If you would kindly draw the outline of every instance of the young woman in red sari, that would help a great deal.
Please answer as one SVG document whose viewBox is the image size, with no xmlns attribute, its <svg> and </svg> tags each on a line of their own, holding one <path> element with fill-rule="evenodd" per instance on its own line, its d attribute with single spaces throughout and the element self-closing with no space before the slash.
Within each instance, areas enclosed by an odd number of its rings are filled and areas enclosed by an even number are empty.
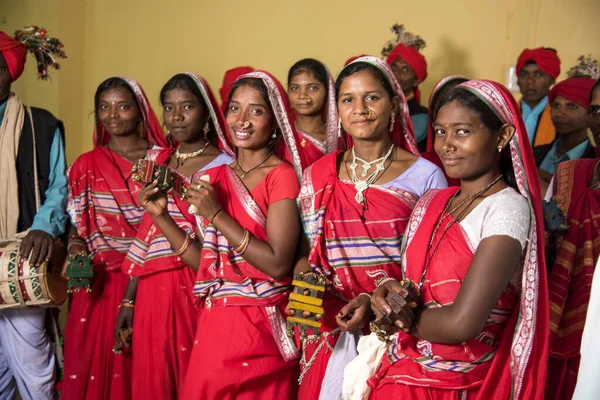
<svg viewBox="0 0 600 400">
<path fill-rule="evenodd" d="M 305 231 L 311 247 L 296 266 L 296 273 L 313 271 L 327 278 L 327 289 L 323 303 L 325 313 L 320 330 L 322 337 L 317 337 L 313 332 L 301 341 L 302 354 L 299 398 L 303 399 L 338 398 L 341 393 L 341 376 L 344 361 L 336 362 L 336 354 L 356 354 L 356 347 L 350 334 L 340 338 L 340 332 L 361 332 L 370 315 L 369 296 L 365 295 L 374 291 L 378 279 L 384 277 L 400 277 L 400 244 L 410 214 L 416 202 L 429 188 L 446 188 L 446 181 L 439 167 L 420 157 L 415 142 L 406 102 L 402 90 L 391 69 L 384 61 L 374 57 L 360 57 L 345 67 L 336 81 L 336 95 L 341 124 L 353 146 L 347 152 L 337 151 L 322 158 L 305 171 L 299 200 Z"/>
<path fill-rule="evenodd" d="M 567 232 L 561 233 L 552 239 L 556 244 L 556 252 L 548 279 L 550 296 L 550 335 L 548 377 L 546 389 L 548 399 L 569 399 L 573 396 L 579 371 L 582 338 L 591 292 L 592 282 L 600 252 L 600 159 L 594 158 L 572 160 L 560 163 L 553 178 L 548 197 L 554 200 L 565 216 L 569 227 Z M 600 103 L 600 86 L 597 81 L 591 90 L 589 112 L 590 116 L 597 118 L 600 112 L 592 113 L 593 109 L 598 110 Z M 597 144 L 599 138 L 595 137 Z"/>
<path fill-rule="evenodd" d="M 376 315 L 393 319 L 398 332 L 389 339 L 386 354 L 369 384 L 373 389 L 371 399 L 410 398 L 451 399 L 543 399 L 548 351 L 548 294 L 544 261 L 543 220 L 537 174 L 531 149 L 517 103 L 508 90 L 499 84 L 487 81 L 468 81 L 454 88 L 442 99 L 435 123 L 435 148 L 450 176 L 461 180 L 461 186 L 428 192 L 415 206 L 403 244 L 402 260 L 403 284 L 393 279 L 382 281 L 372 297 L 371 304 Z M 393 291 L 420 301 L 408 301 L 393 317 L 386 296 Z"/>
<path fill-rule="evenodd" d="M 199 264 L 201 245 L 195 234 L 195 217 L 188 212 L 188 204 L 175 195 L 168 195 L 158 189 L 156 180 L 139 192 L 140 203 L 146 210 L 137 235 L 122 266 L 124 272 L 131 276 L 117 321 L 117 341 L 122 345 L 126 345 L 125 334 L 132 332 L 133 368 L 132 392 L 134 398 L 179 398 L 193 342 L 198 314 L 192 294 L 195 267 Z M 223 117 L 208 84 L 198 75 L 191 73 L 177 74 L 167 82 L 161 91 L 164 121 L 169 133 L 178 144 L 176 148 L 154 152 L 149 158 L 161 165 L 165 165 L 188 184 L 191 178 L 205 169 L 231 162 L 230 151 L 223 132 L 224 124 Z"/>
<path fill-rule="evenodd" d="M 426 148 L 426 152 L 422 153 L 423 157 L 443 169 L 443 164 L 434 149 L 434 138 L 433 123 L 437 115 L 438 110 L 437 103 L 454 87 L 469 80 L 465 76 L 459 75 L 454 75 L 441 79 L 434 87 L 429 97 L 428 120 L 433 122 L 428 124 L 428 128 Z M 456 186 L 460 185 L 460 180 L 453 179 L 446 175 L 449 186 Z"/>
<path fill-rule="evenodd" d="M 301 145 L 312 163 L 324 155 L 345 147 L 337 127 L 338 118 L 335 97 L 335 87 L 333 79 L 326 66 L 317 60 L 308 58 L 296 62 L 290 69 L 288 75 L 288 94 L 291 106 L 295 113 L 295 126 L 302 138 Z"/>
<path fill-rule="evenodd" d="M 91 281 L 91 292 L 82 291 L 74 293 L 71 297 L 65 333 L 65 361 L 62 399 L 131 399 L 131 355 L 116 356 L 111 350 L 114 341 L 112 321 L 116 318 L 118 308 L 129 277 L 121 271 L 121 265 L 139 227 L 144 209 L 139 205 L 137 196 L 142 187 L 131 179 L 131 172 L 134 161 L 144 157 L 153 146 L 167 147 L 167 143 L 160 125 L 141 87 L 130 78 L 108 78 L 98 87 L 95 97 L 95 116 L 94 149 L 78 158 L 68 171 L 69 187 L 67 208 L 72 219 L 68 249 L 70 254 L 86 253 L 93 257 L 94 276 Z"/>
<path fill-rule="evenodd" d="M 241 76 L 232 88 L 227 114 L 228 131 L 237 150 L 236 162 L 209 170 L 204 179 L 195 181 L 190 187 L 187 200 L 198 210 L 200 228 L 204 233 L 204 243 L 194 293 L 205 305 L 199 319 L 198 326 L 182 399 L 210 400 L 295 399 L 297 395 L 298 354 L 285 332 L 285 321 L 282 313 L 290 288 L 290 276 L 300 231 L 300 223 L 296 201 L 300 185 L 299 177 L 304 166 L 299 136 L 290 122 L 290 111 L 285 92 L 278 81 L 266 72 L 258 71 Z M 292 160 L 292 165 L 282 161 L 285 157 Z"/>
</svg>

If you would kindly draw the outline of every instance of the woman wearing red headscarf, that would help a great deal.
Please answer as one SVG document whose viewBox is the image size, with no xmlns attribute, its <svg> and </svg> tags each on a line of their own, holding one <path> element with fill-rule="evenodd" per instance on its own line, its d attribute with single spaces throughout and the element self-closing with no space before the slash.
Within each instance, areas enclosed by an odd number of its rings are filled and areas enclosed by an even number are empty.
<svg viewBox="0 0 600 400">
<path fill-rule="evenodd" d="M 369 386 L 373 389 L 371 399 L 410 398 L 447 399 L 467 398 L 482 399 L 544 399 L 548 345 L 548 293 L 544 263 L 543 220 L 535 164 L 516 102 L 508 90 L 499 84 L 487 81 L 468 81 L 452 89 L 441 102 L 434 126 L 436 134 L 435 148 L 450 176 L 461 179 L 461 187 L 430 191 L 419 200 L 411 217 L 402 248 L 402 283 L 392 280 L 381 281 L 371 300 L 373 311 L 383 320 L 390 318 L 392 325 L 383 326 L 392 337 L 380 331 L 384 353 Z M 409 302 L 392 310 L 386 299 L 391 291 L 399 293 Z"/>
<path fill-rule="evenodd" d="M 430 95 L 429 102 L 428 116 L 429 121 L 435 121 L 438 109 L 437 104 L 448 92 L 452 88 L 469 80 L 465 76 L 459 75 L 453 75 L 442 79 L 435 85 Z M 443 165 L 438 155 L 434 150 L 434 142 L 435 138 L 432 124 L 428 124 L 427 145 L 426 152 L 422 153 L 423 157 L 432 162 L 443 169 Z M 449 186 L 456 186 L 460 185 L 460 181 L 456 179 L 453 179 L 446 175 Z"/>
<path fill-rule="evenodd" d="M 200 259 L 201 244 L 196 237 L 196 217 L 189 212 L 187 203 L 174 193 L 167 194 L 158 189 L 156 180 L 140 191 L 140 204 L 146 209 L 137 234 L 122 265 L 122 270 L 131 276 L 122 301 L 122 307 L 117 319 L 117 342 L 121 345 L 127 345 L 126 335 L 132 333 L 133 366 L 132 391 L 134 399 L 147 399 L 155 396 L 162 399 L 179 398 L 193 344 L 199 309 L 195 306 L 192 291 L 194 280 L 194 270 Z M 163 118 L 168 131 L 175 141 L 175 148 L 152 152 L 149 158 L 159 165 L 167 166 L 171 172 L 187 184 L 195 177 L 201 176 L 203 170 L 232 162 L 231 151 L 224 133 L 224 121 L 212 91 L 203 78 L 193 73 L 183 73 L 173 76 L 163 87 L 160 98 L 163 108 Z"/>
<path fill-rule="evenodd" d="M 205 305 L 200 317 L 182 399 L 295 399 L 297 394 L 298 355 L 291 340 L 286 336 L 282 312 L 290 287 L 290 274 L 296 250 L 300 228 L 296 199 L 300 187 L 299 177 L 306 165 L 300 137 L 291 123 L 289 102 L 281 84 L 267 72 L 258 71 L 241 76 L 232 88 L 227 113 L 228 131 L 237 150 L 236 161 L 230 165 L 211 169 L 203 179 L 195 181 L 188 194 L 188 201 L 199 211 L 198 221 L 204 244 L 194 293 Z"/>
<path fill-rule="evenodd" d="M 338 129 L 338 118 L 335 100 L 335 87 L 333 79 L 327 67 L 318 60 L 308 58 L 296 62 L 290 69 L 288 75 L 288 95 L 291 106 L 295 113 L 295 126 L 302 138 L 300 144 L 303 148 L 311 164 L 322 156 L 345 146 Z"/>
<path fill-rule="evenodd" d="M 425 58 L 420 52 L 426 45 L 424 40 L 405 31 L 403 25 L 396 25 L 391 29 L 397 36 L 398 44 L 390 50 L 391 44 L 385 48 L 383 54 L 386 58 L 386 62 L 391 66 L 401 86 L 409 108 L 409 112 L 414 130 L 418 147 L 421 151 L 425 150 L 428 124 L 428 110 L 420 104 L 421 97 L 418 85 L 424 81 L 427 77 L 427 63 Z"/>
<path fill-rule="evenodd" d="M 440 169 L 420 156 L 415 144 L 407 106 L 402 90 L 391 69 L 385 62 L 375 57 L 361 57 L 344 68 L 336 81 L 336 97 L 341 123 L 353 147 L 346 152 L 338 151 L 324 157 L 305 171 L 299 201 L 305 230 L 310 246 L 296 266 L 296 272 L 323 276 L 326 280 L 326 290 L 323 302 L 324 314 L 319 332 L 310 328 L 307 335 L 299 340 L 302 351 L 299 398 L 304 399 L 319 399 L 340 398 L 343 367 L 356 353 L 356 340 L 370 316 L 369 295 L 375 288 L 378 279 L 389 277 L 400 278 L 399 249 L 409 216 L 418 198 L 431 188 L 445 188 L 447 184 Z"/>
<path fill-rule="evenodd" d="M 131 171 L 134 161 L 145 157 L 153 146 L 167 147 L 167 143 L 159 123 L 141 87 L 132 78 L 108 78 L 98 87 L 95 97 L 95 116 L 94 149 L 78 158 L 68 171 L 68 202 L 67 209 L 72 219 L 68 250 L 70 254 L 87 253 L 93 258 L 94 276 L 91 281 L 91 292 L 82 291 L 74 293 L 71 298 L 65 333 L 64 353 L 65 357 L 62 399 L 131 399 L 131 355 L 115 355 L 111 350 L 114 343 L 114 321 L 117 315 L 119 305 L 129 277 L 119 269 L 129 248 L 135 237 L 142 218 L 143 208 L 139 205 L 137 196 L 142 187 L 131 179 Z"/>
</svg>

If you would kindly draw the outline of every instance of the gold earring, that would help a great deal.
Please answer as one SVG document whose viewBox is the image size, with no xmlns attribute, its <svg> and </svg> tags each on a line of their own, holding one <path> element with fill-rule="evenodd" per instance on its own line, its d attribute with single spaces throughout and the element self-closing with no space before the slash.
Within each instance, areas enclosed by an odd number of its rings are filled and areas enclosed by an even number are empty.
<svg viewBox="0 0 600 400">
<path fill-rule="evenodd" d="M 501 153 L 503 149 L 503 147 L 500 143 L 497 148 L 499 153 Z"/>
</svg>

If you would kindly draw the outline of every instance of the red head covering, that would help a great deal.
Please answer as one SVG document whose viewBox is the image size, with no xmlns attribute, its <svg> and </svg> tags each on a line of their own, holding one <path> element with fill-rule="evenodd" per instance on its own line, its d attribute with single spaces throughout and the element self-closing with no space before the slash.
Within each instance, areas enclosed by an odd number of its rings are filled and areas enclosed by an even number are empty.
<svg viewBox="0 0 600 400">
<path fill-rule="evenodd" d="M 225 113 L 227 105 L 229 98 L 229 94 L 232 87 L 234 83 L 240 76 L 254 71 L 254 68 L 247 66 L 241 66 L 229 70 L 225 73 L 222 86 L 219 91 L 222 103 L 221 108 L 222 112 Z"/>
<path fill-rule="evenodd" d="M 521 284 L 521 298 L 518 315 L 510 320 L 515 324 L 514 335 L 507 331 L 503 336 L 489 371 L 478 396 L 479 398 L 526 399 L 543 399 L 547 372 L 549 332 L 549 304 L 545 260 L 543 215 L 542 211 L 537 169 L 518 104 L 508 89 L 496 82 L 472 80 L 459 85 L 475 94 L 487 104 L 503 122 L 515 126 L 516 131 L 509 144 L 512 163 L 519 193 L 528 200 L 531 216 L 527 248 L 525 253 Z"/>
<path fill-rule="evenodd" d="M 11 78 L 14 83 L 21 75 L 24 69 L 24 64 L 25 66 L 27 52 L 23 44 L 5 33 L 0 31 L 0 50 L 6 61 Z"/>
<path fill-rule="evenodd" d="M 397 79 L 390 66 L 378 57 L 366 56 L 357 59 L 348 65 L 363 63 L 369 64 L 377 68 L 384 76 L 390 84 L 395 95 L 399 97 L 399 106 L 393 128 L 390 134 L 391 139 L 394 144 L 416 155 L 420 155 L 419 151 L 417 147 L 413 128 L 408 109 L 408 105 L 401 87 Z M 352 137 L 347 135 L 348 148 L 352 148 Z"/>
<path fill-rule="evenodd" d="M 517 61 L 516 69 L 518 75 L 524 65 L 528 62 L 535 62 L 541 70 L 556 80 L 560 73 L 560 64 L 561 62 L 556 52 L 557 51 L 541 47 L 534 49 L 525 49 L 520 55 Z"/>
<path fill-rule="evenodd" d="M 549 101 L 551 104 L 556 96 L 561 96 L 569 101 L 577 104 L 587 109 L 589 107 L 590 93 L 596 81 L 592 78 L 575 77 L 569 78 L 555 85 L 551 90 L 549 94 Z"/>
<path fill-rule="evenodd" d="M 229 137 L 226 133 L 227 129 L 223 113 L 219 107 L 216 99 L 209 84 L 199 75 L 191 72 L 185 72 L 184 74 L 189 76 L 193 79 L 202 95 L 204 102 L 208 109 L 213 126 L 217 136 L 216 139 L 218 143 L 212 143 L 217 145 L 221 150 L 232 156 L 234 155 L 233 147 L 229 141 Z"/>
<path fill-rule="evenodd" d="M 359 58 L 368 56 L 366 54 L 362 54 L 362 55 L 351 57 L 345 62 L 344 66 L 346 66 L 352 62 L 358 59 Z"/>
<path fill-rule="evenodd" d="M 300 180 L 303 170 L 308 167 L 310 162 L 300 143 L 302 139 L 295 127 L 293 123 L 292 112 L 286 92 L 281 84 L 276 78 L 266 71 L 255 71 L 240 76 L 237 80 L 248 78 L 260 79 L 267 88 L 269 103 L 284 140 L 279 140 L 275 148 L 275 154 L 280 158 L 291 164 L 295 169 Z"/>
<path fill-rule="evenodd" d="M 425 57 L 416 49 L 400 42 L 388 55 L 385 61 L 391 66 L 398 57 L 405 61 L 412 69 L 416 76 L 418 83 L 422 83 L 427 77 L 427 63 Z M 417 101 L 420 101 L 420 92 L 417 85 L 414 90 Z"/>
<path fill-rule="evenodd" d="M 133 79 L 125 77 L 117 77 L 124 81 L 131 89 L 135 95 L 138 106 L 140 110 L 145 129 L 143 135 L 150 143 L 163 148 L 168 148 L 169 146 L 159 121 L 150 105 L 146 96 L 141 86 Z M 105 146 L 110 140 L 110 134 L 106 132 L 102 124 L 97 120 L 94 132 L 94 146 Z"/>
</svg>

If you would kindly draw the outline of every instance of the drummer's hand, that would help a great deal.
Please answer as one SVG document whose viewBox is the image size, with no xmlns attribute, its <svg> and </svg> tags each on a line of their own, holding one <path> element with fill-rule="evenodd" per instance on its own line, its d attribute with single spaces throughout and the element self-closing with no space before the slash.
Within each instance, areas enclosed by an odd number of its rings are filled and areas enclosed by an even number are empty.
<svg viewBox="0 0 600 400">
<path fill-rule="evenodd" d="M 157 187 L 158 181 L 155 180 L 140 191 L 139 196 L 139 202 L 150 215 L 154 218 L 168 216 L 168 199 L 166 194 Z"/>
<path fill-rule="evenodd" d="M 49 261 L 52 255 L 54 244 L 54 238 L 46 232 L 41 230 L 30 230 L 29 232 L 21 244 L 20 248 L 21 258 L 26 260 L 28 259 L 30 264 L 35 267 L 38 267 L 41 263 Z"/>
</svg>

